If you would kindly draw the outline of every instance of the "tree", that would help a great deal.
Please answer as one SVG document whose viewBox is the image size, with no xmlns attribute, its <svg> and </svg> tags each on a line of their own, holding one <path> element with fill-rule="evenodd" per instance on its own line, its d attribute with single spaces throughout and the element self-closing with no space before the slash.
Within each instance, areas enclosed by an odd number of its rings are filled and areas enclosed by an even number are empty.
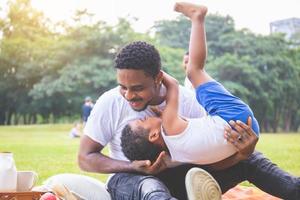
<svg viewBox="0 0 300 200">
<path fill-rule="evenodd" d="M 185 72 L 183 68 L 182 63 L 183 56 L 185 53 L 186 52 L 182 49 L 170 48 L 171 47 L 162 46 L 164 47 L 159 47 L 160 56 L 161 56 L 163 70 L 164 70 L 168 73 L 169 73 L 182 83 L 183 83 L 185 76 Z"/>
<path fill-rule="evenodd" d="M 27 94 L 31 88 L 40 77 L 40 69 L 44 68 L 41 62 L 45 58 L 42 51 L 47 48 L 50 42 L 51 34 L 46 27 L 47 19 L 39 12 L 33 9 L 29 0 L 8 1 L 8 15 L 0 19 L 0 30 L 2 34 L 1 45 L 1 53 L 0 58 L 2 75 L 1 80 L 1 92 L 3 95 L 0 100 L 3 108 L 1 116 L 2 120 L 0 122 L 2 124 L 10 124 L 13 115 L 16 122 L 17 122 L 21 114 L 23 120 L 26 124 L 29 115 L 34 113 L 30 112 L 33 110 L 30 105 L 31 99 Z"/>
<path fill-rule="evenodd" d="M 87 24 L 82 23 L 82 18 L 86 19 L 87 17 L 92 18 L 86 11 L 76 13 L 80 16 L 75 16 L 76 21 L 72 26 L 65 25 L 64 35 L 60 35 L 56 45 L 53 51 L 56 52 L 51 59 L 51 63 L 45 71 L 42 79 L 36 84 L 30 92 L 35 101 L 44 112 L 44 118 L 48 118 L 52 114 L 56 119 L 61 116 L 78 114 L 79 109 L 85 96 L 91 96 L 95 99 L 102 93 L 107 90 L 116 85 L 113 59 L 116 53 L 121 46 L 138 38 L 148 40 L 148 36 L 134 32 L 129 22 L 124 19 L 120 19 L 118 24 L 114 27 L 108 26 L 105 22 L 97 21 L 93 23 Z M 47 104 L 42 104 L 43 101 L 47 101 Z M 93 19 L 88 20 L 93 22 Z"/>
</svg>

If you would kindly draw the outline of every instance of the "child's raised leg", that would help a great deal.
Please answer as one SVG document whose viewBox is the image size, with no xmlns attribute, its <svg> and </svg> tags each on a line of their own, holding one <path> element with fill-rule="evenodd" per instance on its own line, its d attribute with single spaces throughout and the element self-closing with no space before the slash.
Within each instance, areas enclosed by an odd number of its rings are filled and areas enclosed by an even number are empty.
<svg viewBox="0 0 300 200">
<path fill-rule="evenodd" d="M 204 83 L 213 79 L 205 72 L 204 67 L 206 58 L 207 50 L 206 43 L 205 26 L 204 21 L 205 23 L 205 18 L 207 11 L 207 7 L 184 2 L 180 2 L 175 4 L 174 10 L 181 13 L 190 18 L 192 24 L 191 31 L 189 47 L 189 60 L 186 72 L 188 77 L 192 83 L 195 88 Z"/>
</svg>

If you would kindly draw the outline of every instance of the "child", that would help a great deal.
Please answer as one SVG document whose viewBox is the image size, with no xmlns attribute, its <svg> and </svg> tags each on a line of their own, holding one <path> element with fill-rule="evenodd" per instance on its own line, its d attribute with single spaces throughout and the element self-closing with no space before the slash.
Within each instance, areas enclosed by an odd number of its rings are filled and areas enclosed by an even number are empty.
<svg viewBox="0 0 300 200">
<path fill-rule="evenodd" d="M 69 133 L 70 138 L 76 138 L 81 136 L 81 126 L 79 122 L 75 122 L 73 126 L 73 127 Z"/>
<path fill-rule="evenodd" d="M 130 160 L 149 160 L 154 161 L 160 152 L 165 150 L 170 153 L 172 160 L 186 163 L 203 164 L 208 164 L 215 163 L 231 156 L 236 153 L 235 147 L 226 141 L 223 134 L 224 128 L 230 120 L 239 120 L 246 123 L 249 115 L 253 121 L 252 128 L 258 136 L 259 130 L 258 124 L 250 108 L 238 98 L 229 93 L 222 85 L 214 80 L 205 72 L 204 67 L 206 56 L 206 42 L 204 24 L 204 20 L 207 10 L 205 6 L 198 6 L 188 3 L 176 3 L 175 10 L 182 13 L 186 16 L 191 19 L 192 24 L 189 48 L 189 60 L 186 72 L 188 77 L 196 90 L 196 96 L 199 103 L 205 108 L 209 115 L 203 118 L 191 119 L 184 119 L 178 115 L 178 93 L 179 91 L 177 81 L 164 72 L 163 83 L 167 87 L 166 102 L 166 106 L 162 114 L 161 118 L 155 117 L 151 117 L 130 122 L 123 130 L 121 140 L 122 149 L 126 157 Z M 250 137 L 247 134 L 236 138 L 236 143 L 243 142 L 244 137 Z"/>
</svg>

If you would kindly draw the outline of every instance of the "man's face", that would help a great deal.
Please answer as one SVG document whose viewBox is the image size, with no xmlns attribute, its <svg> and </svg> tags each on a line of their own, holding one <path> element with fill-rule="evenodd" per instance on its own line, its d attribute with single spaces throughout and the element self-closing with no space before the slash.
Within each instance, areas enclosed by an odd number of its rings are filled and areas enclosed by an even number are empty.
<svg viewBox="0 0 300 200">
<path fill-rule="evenodd" d="M 147 105 L 151 104 L 152 100 L 159 95 L 159 87 L 155 78 L 145 74 L 146 73 L 142 70 L 126 69 L 117 69 L 117 79 L 120 86 L 120 92 L 123 97 L 127 100 L 132 108 L 137 111 L 141 111 L 145 109 L 146 109 Z"/>
<path fill-rule="evenodd" d="M 189 59 L 189 55 L 184 55 L 182 63 L 184 70 L 186 71 L 187 66 Z"/>
</svg>

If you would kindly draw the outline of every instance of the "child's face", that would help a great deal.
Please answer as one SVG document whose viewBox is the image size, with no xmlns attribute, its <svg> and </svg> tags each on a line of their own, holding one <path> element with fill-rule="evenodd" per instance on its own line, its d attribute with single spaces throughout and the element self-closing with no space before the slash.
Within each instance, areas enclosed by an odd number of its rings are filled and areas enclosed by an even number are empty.
<svg viewBox="0 0 300 200">
<path fill-rule="evenodd" d="M 130 123 L 131 128 L 134 130 L 138 128 L 142 128 L 148 130 L 148 141 L 149 141 L 163 148 L 163 149 L 167 149 L 166 145 L 161 134 L 161 128 L 162 122 L 161 118 L 157 117 L 145 117 L 147 118 L 135 120 L 131 122 Z"/>
<path fill-rule="evenodd" d="M 135 128 L 141 127 L 147 130 L 150 130 L 150 132 L 157 130 L 160 132 L 162 122 L 161 118 L 157 117 L 146 117 L 146 118 L 135 120 L 129 123 L 131 124 L 132 129 L 137 129 Z"/>
</svg>

